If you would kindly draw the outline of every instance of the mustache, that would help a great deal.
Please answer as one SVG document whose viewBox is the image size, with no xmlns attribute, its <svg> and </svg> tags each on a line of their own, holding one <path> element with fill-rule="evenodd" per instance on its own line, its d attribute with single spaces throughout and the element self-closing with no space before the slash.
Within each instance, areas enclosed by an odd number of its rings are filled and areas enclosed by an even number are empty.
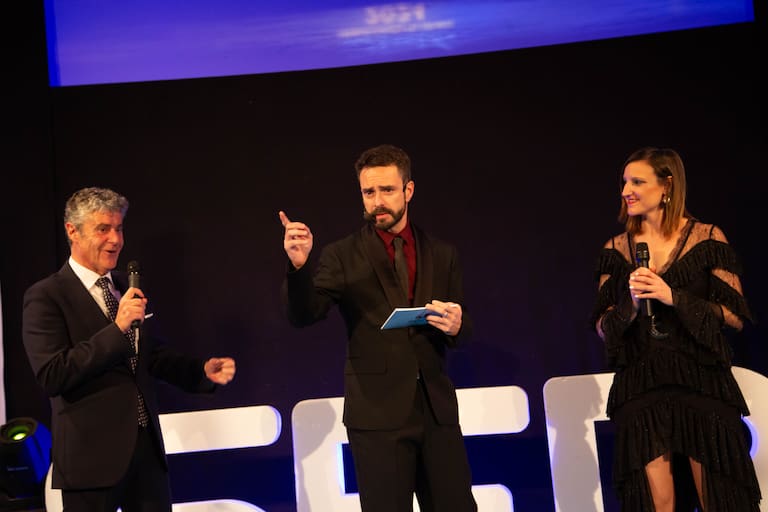
<svg viewBox="0 0 768 512">
<path fill-rule="evenodd" d="M 385 207 L 378 207 L 370 212 L 364 210 L 363 215 L 364 219 L 369 222 L 375 222 L 376 215 L 387 213 L 393 216 L 395 215 L 393 211 Z"/>
</svg>

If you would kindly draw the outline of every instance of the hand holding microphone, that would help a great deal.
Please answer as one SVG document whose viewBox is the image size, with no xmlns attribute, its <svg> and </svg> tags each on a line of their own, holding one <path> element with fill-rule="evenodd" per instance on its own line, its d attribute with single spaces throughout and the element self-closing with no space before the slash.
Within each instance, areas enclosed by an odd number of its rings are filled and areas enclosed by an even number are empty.
<svg viewBox="0 0 768 512">
<path fill-rule="evenodd" d="M 128 281 L 129 287 L 134 288 L 140 289 L 140 267 L 138 261 L 133 260 L 128 263 L 127 267 L 128 277 Z M 136 319 L 131 322 L 131 328 L 135 330 L 139 328 L 141 324 L 141 320 Z M 136 293 L 133 298 L 145 298 L 137 294 Z"/>
<path fill-rule="evenodd" d="M 648 245 L 644 242 L 638 242 L 636 248 L 636 252 L 635 256 L 637 264 L 640 267 L 649 268 L 649 262 L 650 258 Z M 641 299 L 641 308 L 647 317 L 653 317 L 652 305 L 650 299 Z"/>
<path fill-rule="evenodd" d="M 663 339 L 668 337 L 669 333 L 662 332 L 658 328 L 656 318 L 652 306 L 651 299 L 640 299 L 641 304 L 641 308 L 645 314 L 650 320 L 650 325 L 649 332 L 652 337 L 656 339 Z M 635 258 L 639 267 L 650 268 L 649 263 L 650 258 L 648 245 L 644 242 L 637 242 L 636 249 Z"/>
</svg>

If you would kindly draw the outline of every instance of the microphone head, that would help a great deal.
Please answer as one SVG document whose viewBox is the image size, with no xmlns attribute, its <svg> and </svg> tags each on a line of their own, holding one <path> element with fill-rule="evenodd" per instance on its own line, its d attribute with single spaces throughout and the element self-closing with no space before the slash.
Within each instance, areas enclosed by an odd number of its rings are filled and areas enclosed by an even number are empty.
<svg viewBox="0 0 768 512">
<path fill-rule="evenodd" d="M 649 253 L 649 249 L 647 243 L 643 242 L 638 242 L 636 246 L 636 253 L 635 255 L 637 263 L 642 266 L 647 266 L 650 258 Z"/>
<path fill-rule="evenodd" d="M 133 260 L 128 263 L 127 268 L 128 273 L 139 273 L 140 269 L 140 266 L 138 262 L 139 261 Z"/>
</svg>

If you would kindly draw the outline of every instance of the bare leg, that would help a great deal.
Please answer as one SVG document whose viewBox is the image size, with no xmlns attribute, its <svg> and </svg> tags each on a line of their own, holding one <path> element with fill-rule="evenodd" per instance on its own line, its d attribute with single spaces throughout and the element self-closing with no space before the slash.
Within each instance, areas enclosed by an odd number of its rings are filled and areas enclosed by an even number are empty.
<svg viewBox="0 0 768 512">
<path fill-rule="evenodd" d="M 645 468 L 651 494 L 656 512 L 674 512 L 675 499 L 674 486 L 671 463 L 671 455 L 666 453 L 648 463 Z"/>
<path fill-rule="evenodd" d="M 706 512 L 706 505 L 704 500 L 703 489 L 703 473 L 701 463 L 692 458 L 689 458 L 691 470 L 694 482 L 698 496 L 701 507 L 701 512 Z"/>
</svg>

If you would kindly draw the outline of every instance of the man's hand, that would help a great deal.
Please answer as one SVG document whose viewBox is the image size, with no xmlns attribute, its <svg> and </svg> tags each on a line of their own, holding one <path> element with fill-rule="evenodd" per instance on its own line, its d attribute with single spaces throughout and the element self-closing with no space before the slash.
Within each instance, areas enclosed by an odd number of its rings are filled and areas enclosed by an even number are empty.
<svg viewBox="0 0 768 512">
<path fill-rule="evenodd" d="M 127 333 L 131 328 L 132 322 L 136 320 L 144 322 L 147 300 L 140 288 L 130 287 L 123 295 L 119 302 L 115 322 L 123 333 Z"/>
<path fill-rule="evenodd" d="M 216 357 L 208 359 L 203 367 L 207 378 L 216 384 L 225 385 L 233 379 L 236 369 L 235 363 L 234 359 L 227 357 L 221 358 Z"/>
<path fill-rule="evenodd" d="M 306 263 L 313 246 L 313 237 L 309 227 L 300 222 L 291 222 L 283 211 L 279 211 L 279 217 L 282 224 L 285 229 L 284 242 L 284 249 L 293 266 L 298 270 Z"/>
<path fill-rule="evenodd" d="M 437 328 L 450 336 L 456 336 L 461 329 L 463 312 L 460 305 L 452 302 L 446 302 L 434 300 L 424 306 L 429 310 L 438 313 L 434 315 L 427 315 L 426 319 L 429 324 Z"/>
</svg>

